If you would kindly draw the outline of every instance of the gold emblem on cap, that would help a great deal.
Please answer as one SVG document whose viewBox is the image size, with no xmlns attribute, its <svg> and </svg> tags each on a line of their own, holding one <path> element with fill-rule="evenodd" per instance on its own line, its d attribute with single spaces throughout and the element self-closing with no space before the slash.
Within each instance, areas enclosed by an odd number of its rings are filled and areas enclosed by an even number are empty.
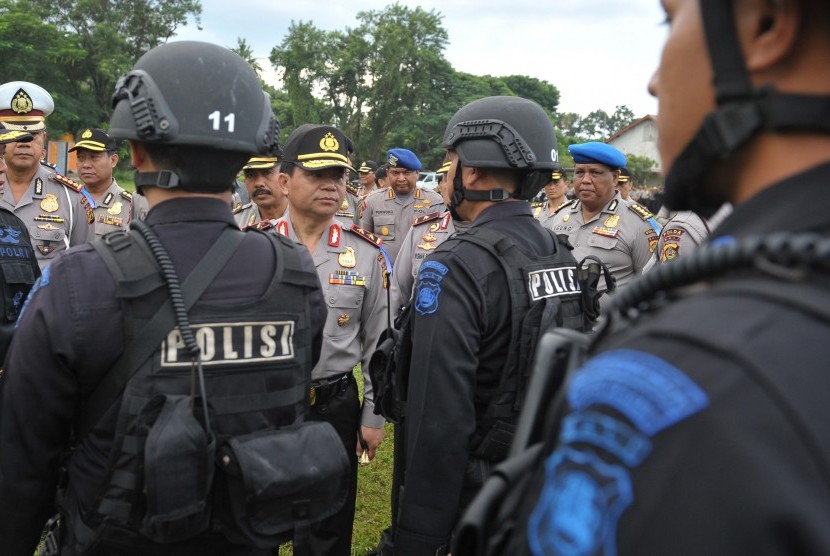
<svg viewBox="0 0 830 556">
<path fill-rule="evenodd" d="M 606 220 L 605 219 L 604 226 L 609 228 L 613 228 L 617 226 L 620 218 L 619 215 L 614 214 L 616 215 L 609 216 Z"/>
<path fill-rule="evenodd" d="M 356 266 L 356 262 L 355 253 L 352 247 L 347 247 L 345 252 L 338 255 L 338 261 L 339 265 L 345 268 L 353 268 Z"/>
<path fill-rule="evenodd" d="M 338 326 L 342 327 L 348 324 L 350 320 L 350 315 L 347 313 L 342 313 L 342 314 L 338 316 L 337 322 Z"/>
<path fill-rule="evenodd" d="M 569 214 L 565 214 L 563 217 L 563 221 L 566 222 L 569 220 L 570 216 Z"/>
<path fill-rule="evenodd" d="M 24 114 L 33 111 L 33 102 L 30 96 L 22 89 L 20 89 L 13 98 L 11 104 L 11 109 L 18 114 Z"/>
<path fill-rule="evenodd" d="M 121 213 L 123 204 L 119 201 L 116 201 L 112 206 L 107 209 L 107 213 L 111 215 L 117 215 Z"/>
<path fill-rule="evenodd" d="M 57 211 L 59 207 L 58 201 L 56 196 L 52 194 L 49 194 L 41 201 L 40 205 L 41 209 L 46 212 L 51 213 Z"/>
<path fill-rule="evenodd" d="M 92 138 L 92 132 L 90 129 L 86 129 L 82 134 L 81 137 L 84 139 L 89 139 L 91 136 Z"/>
<path fill-rule="evenodd" d="M 329 132 L 321 139 L 320 144 L 320 148 L 324 151 L 336 152 L 339 148 L 339 143 L 332 133 Z"/>
</svg>

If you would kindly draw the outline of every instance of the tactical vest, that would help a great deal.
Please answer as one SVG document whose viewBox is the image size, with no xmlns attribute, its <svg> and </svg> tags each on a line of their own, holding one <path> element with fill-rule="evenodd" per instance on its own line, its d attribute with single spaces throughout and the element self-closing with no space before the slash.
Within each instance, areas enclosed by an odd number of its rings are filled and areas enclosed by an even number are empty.
<svg viewBox="0 0 830 556">
<path fill-rule="evenodd" d="M 178 327 L 173 328 L 129 379 L 121 395 L 115 434 L 104 478 L 89 515 L 66 515 L 80 553 L 91 543 L 135 549 L 191 539 L 207 532 L 218 533 L 235 545 L 269 548 L 291 538 L 296 521 L 321 519 L 343 504 L 347 459 L 333 428 L 316 428 L 317 423 L 306 422 L 312 363 L 312 340 L 306 295 L 320 287 L 316 274 L 303 270 L 297 245 L 273 234 L 265 234 L 272 244 L 278 266 L 264 295 L 256 301 L 231 307 L 196 301 L 187 314 L 200 349 L 210 426 L 202 418 L 205 400 L 198 394 L 193 364 Z M 141 237 L 134 231 L 109 234 L 96 245 L 117 284 L 117 296 L 123 300 L 127 346 L 169 297 L 155 260 Z M 317 491 L 302 491 L 310 480 L 319 482 Z M 309 459 L 321 467 L 310 470 Z"/>
<path fill-rule="evenodd" d="M 0 312 L 0 361 L 5 360 L 5 354 L 14 332 L 16 322 L 29 292 L 40 273 L 28 231 L 23 222 L 6 209 L 0 209 L 0 288 L 2 288 L 2 312 Z"/>
</svg>

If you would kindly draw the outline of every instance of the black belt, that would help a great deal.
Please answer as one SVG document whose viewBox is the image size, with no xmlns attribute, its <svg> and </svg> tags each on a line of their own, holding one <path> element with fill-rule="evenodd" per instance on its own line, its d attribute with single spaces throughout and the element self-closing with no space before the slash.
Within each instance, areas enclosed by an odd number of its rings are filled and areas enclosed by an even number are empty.
<svg viewBox="0 0 830 556">
<path fill-rule="evenodd" d="M 310 392 L 310 406 L 324 403 L 333 397 L 345 391 L 351 382 L 353 375 L 351 370 L 341 375 L 331 378 L 312 381 Z"/>
</svg>

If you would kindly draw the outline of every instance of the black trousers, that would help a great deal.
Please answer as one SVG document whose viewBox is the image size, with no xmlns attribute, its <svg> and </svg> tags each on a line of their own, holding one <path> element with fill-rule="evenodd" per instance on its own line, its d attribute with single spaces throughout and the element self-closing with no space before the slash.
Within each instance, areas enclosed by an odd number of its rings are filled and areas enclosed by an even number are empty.
<svg viewBox="0 0 830 556">
<path fill-rule="evenodd" d="M 309 541 L 303 547 L 295 547 L 294 554 L 300 556 L 350 556 L 357 487 L 357 458 L 355 450 L 360 422 L 361 410 L 356 382 L 352 375 L 348 386 L 343 391 L 321 403 L 311 407 L 310 420 L 328 422 L 336 429 L 349 457 L 351 470 L 348 496 L 342 509 L 312 528 Z"/>
</svg>

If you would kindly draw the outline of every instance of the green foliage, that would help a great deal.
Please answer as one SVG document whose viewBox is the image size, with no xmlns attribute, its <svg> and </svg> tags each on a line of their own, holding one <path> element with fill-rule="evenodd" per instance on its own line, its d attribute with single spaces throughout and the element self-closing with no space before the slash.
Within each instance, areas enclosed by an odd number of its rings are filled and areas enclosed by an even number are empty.
<svg viewBox="0 0 830 556">
<path fill-rule="evenodd" d="M 193 16 L 198 23 L 202 4 L 195 0 L 77 0 L 70 2 L 63 0 L 0 0 L 0 74 L 6 79 L 34 82 L 48 90 L 55 100 L 56 110 L 48 121 L 52 137 L 88 126 L 104 126 L 110 115 L 110 100 L 117 78 L 129 69 L 143 53 L 173 36 L 177 28 L 187 22 L 189 16 Z"/>
<path fill-rule="evenodd" d="M 648 157 L 630 154 L 627 154 L 627 167 L 632 175 L 633 182 L 636 184 L 644 184 L 650 182 L 649 178 L 651 178 L 654 174 L 658 165 L 656 161 Z"/>
</svg>

